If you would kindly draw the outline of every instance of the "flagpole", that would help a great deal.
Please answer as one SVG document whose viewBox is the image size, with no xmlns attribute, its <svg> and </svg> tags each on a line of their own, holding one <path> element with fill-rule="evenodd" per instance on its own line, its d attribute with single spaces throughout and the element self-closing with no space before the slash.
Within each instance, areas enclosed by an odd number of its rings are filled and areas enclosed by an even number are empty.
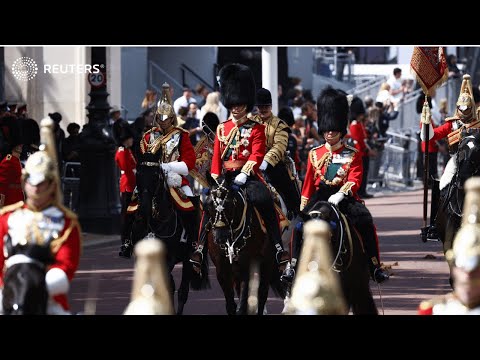
<svg viewBox="0 0 480 360">
<path fill-rule="evenodd" d="M 424 185 L 423 208 L 423 225 L 424 229 L 427 225 L 428 199 L 428 191 L 429 159 L 429 137 L 430 127 L 426 125 L 425 130 L 425 143 L 424 166 L 424 177 L 423 181 Z M 427 93 L 425 93 L 425 100 L 424 105 L 428 103 Z M 426 242 L 426 239 L 423 240 Z"/>
</svg>

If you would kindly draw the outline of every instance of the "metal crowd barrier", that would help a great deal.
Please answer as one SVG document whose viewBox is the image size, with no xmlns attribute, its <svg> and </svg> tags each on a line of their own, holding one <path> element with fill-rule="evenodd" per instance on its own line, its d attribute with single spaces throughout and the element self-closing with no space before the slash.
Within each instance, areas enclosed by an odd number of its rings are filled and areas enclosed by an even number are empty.
<svg viewBox="0 0 480 360">
<path fill-rule="evenodd" d="M 80 176 L 80 162 L 63 162 L 63 170 L 61 178 L 62 189 L 64 197 L 64 205 L 71 209 L 72 211 L 76 212 L 78 209 L 79 192 Z"/>
<path fill-rule="evenodd" d="M 370 158 L 370 162 L 368 178 L 368 182 L 375 187 L 394 189 L 399 187 L 413 186 L 416 175 L 416 162 L 418 154 L 417 148 L 418 142 L 415 135 L 411 130 L 407 130 L 402 133 L 386 132 L 389 137 L 384 145 L 383 150 L 379 150 L 376 158 Z"/>
</svg>

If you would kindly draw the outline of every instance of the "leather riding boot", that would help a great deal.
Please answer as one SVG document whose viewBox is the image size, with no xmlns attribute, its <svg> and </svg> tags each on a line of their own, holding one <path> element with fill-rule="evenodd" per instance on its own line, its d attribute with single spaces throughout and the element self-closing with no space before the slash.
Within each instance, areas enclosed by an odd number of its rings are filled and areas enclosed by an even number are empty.
<svg viewBox="0 0 480 360">
<path fill-rule="evenodd" d="M 207 212 L 203 211 L 202 218 L 200 225 L 200 233 L 198 239 L 198 241 L 193 244 L 194 250 L 190 258 L 190 262 L 191 262 L 195 271 L 200 272 L 203 261 L 203 252 L 205 244 L 207 240 L 207 235 L 210 230 L 209 225 L 209 218 Z"/>
<path fill-rule="evenodd" d="M 290 287 L 293 283 L 295 277 L 296 271 L 296 265 L 300 255 L 301 248 L 303 244 L 303 221 L 299 216 L 293 221 L 297 223 L 296 224 L 292 232 L 292 257 L 291 261 L 287 266 L 281 276 L 280 280 L 286 285 Z"/>
<path fill-rule="evenodd" d="M 366 223 L 361 225 L 357 225 L 357 229 L 361 234 L 365 248 L 366 253 L 368 257 L 368 263 L 371 276 L 374 281 L 378 283 L 384 282 L 384 281 L 389 279 L 389 275 L 387 271 L 381 268 L 379 260 L 379 252 L 377 244 L 375 227 L 370 223 Z"/>
</svg>

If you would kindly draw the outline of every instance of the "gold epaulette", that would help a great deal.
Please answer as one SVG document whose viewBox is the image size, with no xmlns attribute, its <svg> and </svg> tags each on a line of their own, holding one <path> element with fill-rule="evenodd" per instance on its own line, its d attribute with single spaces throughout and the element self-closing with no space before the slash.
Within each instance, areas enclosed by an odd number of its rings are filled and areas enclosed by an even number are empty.
<svg viewBox="0 0 480 360">
<path fill-rule="evenodd" d="M 356 153 L 358 153 L 358 149 L 355 148 L 347 144 L 343 144 L 345 145 L 345 148 L 349 149 L 355 152 Z"/>
<path fill-rule="evenodd" d="M 454 117 L 449 117 L 445 118 L 444 122 L 445 121 L 446 122 L 459 120 L 461 119 L 456 116 L 452 116 Z"/>
<path fill-rule="evenodd" d="M 264 125 L 262 120 L 260 116 L 258 115 L 252 115 L 250 112 L 247 116 L 247 119 L 262 125 Z"/>
<path fill-rule="evenodd" d="M 326 144 L 322 144 L 320 145 L 315 147 L 310 150 L 310 152 L 318 149 L 324 146 Z"/>
<path fill-rule="evenodd" d="M 181 130 L 181 131 L 185 133 L 189 133 L 189 131 L 184 129 L 184 128 L 176 126 L 175 129 Z"/>
<path fill-rule="evenodd" d="M 4 207 L 0 209 L 0 215 L 2 215 L 6 213 L 14 211 L 20 208 L 24 205 L 24 203 L 23 201 L 19 201 L 19 202 L 5 206 Z"/>
</svg>

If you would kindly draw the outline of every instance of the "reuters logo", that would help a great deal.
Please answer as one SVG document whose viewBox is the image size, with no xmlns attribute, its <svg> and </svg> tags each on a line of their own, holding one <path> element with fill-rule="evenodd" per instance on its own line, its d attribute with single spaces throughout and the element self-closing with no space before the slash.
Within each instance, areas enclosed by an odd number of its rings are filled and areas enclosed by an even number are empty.
<svg viewBox="0 0 480 360">
<path fill-rule="evenodd" d="M 36 75 L 38 71 L 38 67 L 35 61 L 28 57 L 21 57 L 14 61 L 12 68 L 12 73 L 15 78 L 19 80 L 25 81 L 32 80 Z"/>
</svg>

